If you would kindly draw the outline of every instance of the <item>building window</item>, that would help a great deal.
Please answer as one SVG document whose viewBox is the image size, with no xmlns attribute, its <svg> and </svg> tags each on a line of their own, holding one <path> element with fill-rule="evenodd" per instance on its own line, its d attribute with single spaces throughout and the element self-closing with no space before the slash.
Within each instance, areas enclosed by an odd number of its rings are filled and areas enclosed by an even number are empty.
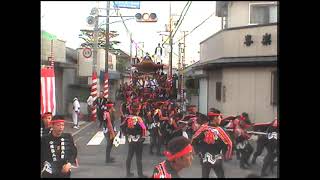
<svg viewBox="0 0 320 180">
<path fill-rule="evenodd" d="M 276 23 L 277 21 L 277 9 L 278 7 L 276 2 L 271 2 L 267 3 L 250 3 L 249 6 L 249 24 L 252 25 L 265 24 L 272 23 Z"/>
<path fill-rule="evenodd" d="M 226 86 L 223 86 L 223 102 L 226 102 Z"/>
<path fill-rule="evenodd" d="M 217 101 L 221 101 L 221 100 L 222 92 L 221 94 L 222 87 L 222 83 L 220 82 L 216 82 L 216 99 Z"/>
<path fill-rule="evenodd" d="M 277 95 L 278 93 L 278 76 L 277 71 L 273 71 L 272 73 L 271 71 L 271 104 L 273 105 L 277 105 L 278 99 Z"/>
</svg>

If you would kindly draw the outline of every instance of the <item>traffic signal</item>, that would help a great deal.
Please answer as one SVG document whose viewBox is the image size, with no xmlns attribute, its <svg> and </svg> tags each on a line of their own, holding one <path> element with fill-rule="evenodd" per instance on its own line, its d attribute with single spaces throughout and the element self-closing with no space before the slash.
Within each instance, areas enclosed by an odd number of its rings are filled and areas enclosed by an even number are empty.
<svg viewBox="0 0 320 180">
<path fill-rule="evenodd" d="M 157 14 L 153 13 L 148 14 L 150 13 L 146 13 L 140 14 L 142 13 L 137 13 L 135 16 L 137 22 L 157 22 L 157 20 L 158 20 L 156 15 Z"/>
</svg>

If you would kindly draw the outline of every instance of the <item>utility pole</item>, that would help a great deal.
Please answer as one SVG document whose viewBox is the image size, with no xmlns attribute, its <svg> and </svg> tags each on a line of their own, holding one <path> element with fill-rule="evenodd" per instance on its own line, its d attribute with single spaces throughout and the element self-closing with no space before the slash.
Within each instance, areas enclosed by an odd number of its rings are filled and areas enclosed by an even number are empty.
<svg viewBox="0 0 320 180">
<path fill-rule="evenodd" d="M 99 76 L 100 72 L 97 72 L 97 59 L 98 55 L 97 57 L 98 49 L 98 35 L 99 29 L 98 29 L 99 27 L 98 26 L 99 22 L 98 13 L 95 17 L 94 26 L 95 24 L 94 29 L 94 35 L 93 33 L 94 38 L 93 55 L 93 67 L 92 71 L 93 73 L 97 73 L 98 77 Z M 99 80 L 97 83 L 97 90 L 99 90 Z M 96 79 L 98 80 L 100 78 Z"/>
<path fill-rule="evenodd" d="M 132 56 L 132 42 L 133 44 L 132 37 L 132 33 L 130 33 L 130 58 L 131 62 L 133 61 Z M 133 64 L 134 63 L 132 63 L 132 64 Z"/>
<path fill-rule="evenodd" d="M 137 51 L 138 47 L 136 42 L 135 45 L 135 56 L 137 59 L 138 56 Z"/>
<path fill-rule="evenodd" d="M 108 59 L 109 41 L 109 17 L 110 5 L 110 1 L 107 1 L 106 14 L 106 36 L 105 53 L 105 68 L 104 85 L 104 97 L 107 98 L 109 97 L 109 82 L 108 65 Z"/>
<path fill-rule="evenodd" d="M 142 57 L 144 57 L 144 50 L 143 52 L 144 46 L 144 42 L 140 42 L 142 43 L 142 50 L 141 48 Z"/>
<path fill-rule="evenodd" d="M 183 31 L 183 53 L 182 51 L 183 55 L 182 60 L 181 77 L 181 92 L 182 100 L 182 104 L 184 104 L 184 86 L 183 88 L 184 74 L 183 76 L 185 65 L 185 54 L 186 56 L 185 49 L 186 45 L 185 44 L 185 33 L 189 31 Z"/>
<path fill-rule="evenodd" d="M 183 55 L 182 62 L 183 62 L 182 67 L 185 68 L 185 47 L 186 49 L 185 40 L 185 35 L 186 37 L 185 33 L 189 31 L 182 31 L 183 33 L 183 46 L 184 44 L 183 49 L 183 53 L 182 51 Z"/>
<path fill-rule="evenodd" d="M 169 24 L 170 22 L 169 28 L 170 26 L 170 32 L 169 36 L 170 46 L 169 63 L 169 77 L 173 76 L 172 75 L 172 24 L 171 9 L 171 2 L 170 0 L 169 15 L 170 20 Z"/>
<path fill-rule="evenodd" d="M 179 41 L 178 47 L 179 45 L 178 53 L 179 57 L 178 62 L 179 75 L 178 76 L 178 92 L 180 92 L 180 99 L 181 103 L 183 102 L 182 97 L 181 91 L 182 83 L 181 79 L 182 73 L 181 58 L 181 44 Z"/>
<path fill-rule="evenodd" d="M 108 58 L 109 42 L 109 15 L 110 5 L 110 1 L 107 1 L 107 5 L 106 12 L 107 12 L 106 17 L 106 38 L 105 53 L 105 73 L 108 73 L 108 61 L 109 63 Z"/>
</svg>

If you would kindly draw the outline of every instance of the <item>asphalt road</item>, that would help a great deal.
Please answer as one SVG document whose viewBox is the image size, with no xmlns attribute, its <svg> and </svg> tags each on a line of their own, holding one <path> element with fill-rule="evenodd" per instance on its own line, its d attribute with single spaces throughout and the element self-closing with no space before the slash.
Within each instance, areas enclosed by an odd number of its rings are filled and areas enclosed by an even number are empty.
<svg viewBox="0 0 320 180">
<path fill-rule="evenodd" d="M 105 161 L 106 140 L 104 138 L 99 145 L 87 145 L 89 141 L 93 138 L 98 131 L 102 131 L 98 127 L 98 123 L 93 122 L 85 124 L 74 136 L 74 140 L 78 149 L 78 156 L 79 168 L 72 168 L 72 178 L 126 178 L 126 171 L 125 164 L 128 150 L 127 143 L 116 148 L 114 146 L 111 152 L 111 157 L 115 157 L 116 163 L 106 164 Z M 262 165 L 263 157 L 267 151 L 264 151 L 263 155 L 257 158 L 257 163 L 248 170 L 239 169 L 239 161 L 235 157 L 230 161 L 224 163 L 225 175 L 228 178 L 242 178 L 252 173 L 259 175 Z M 151 176 L 154 166 L 166 158 L 157 156 L 149 154 L 149 144 L 145 144 L 143 151 L 143 171 L 146 176 Z M 183 170 L 178 174 L 182 177 L 189 178 L 201 178 L 201 168 L 199 158 L 194 156 L 192 167 Z M 135 157 L 132 160 L 131 171 L 135 174 L 134 178 L 137 178 L 136 162 Z M 277 169 L 275 173 L 268 176 L 266 178 L 277 178 Z M 210 174 L 210 177 L 215 177 L 213 169 Z M 119 127 L 119 122 L 116 122 L 116 126 Z"/>
</svg>

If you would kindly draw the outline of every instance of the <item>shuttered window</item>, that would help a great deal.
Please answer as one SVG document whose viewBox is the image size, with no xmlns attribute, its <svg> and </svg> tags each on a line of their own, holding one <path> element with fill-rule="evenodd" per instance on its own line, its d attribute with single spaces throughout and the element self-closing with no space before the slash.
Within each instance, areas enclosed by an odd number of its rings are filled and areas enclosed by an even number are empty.
<svg viewBox="0 0 320 180">
<path fill-rule="evenodd" d="M 220 82 L 216 82 L 216 99 L 217 101 L 221 101 L 221 100 L 222 92 L 221 94 L 222 87 L 222 83 Z"/>
<path fill-rule="evenodd" d="M 272 73 L 271 71 L 271 104 L 273 105 L 277 105 L 278 103 L 278 77 L 277 71 L 273 71 Z"/>
</svg>

